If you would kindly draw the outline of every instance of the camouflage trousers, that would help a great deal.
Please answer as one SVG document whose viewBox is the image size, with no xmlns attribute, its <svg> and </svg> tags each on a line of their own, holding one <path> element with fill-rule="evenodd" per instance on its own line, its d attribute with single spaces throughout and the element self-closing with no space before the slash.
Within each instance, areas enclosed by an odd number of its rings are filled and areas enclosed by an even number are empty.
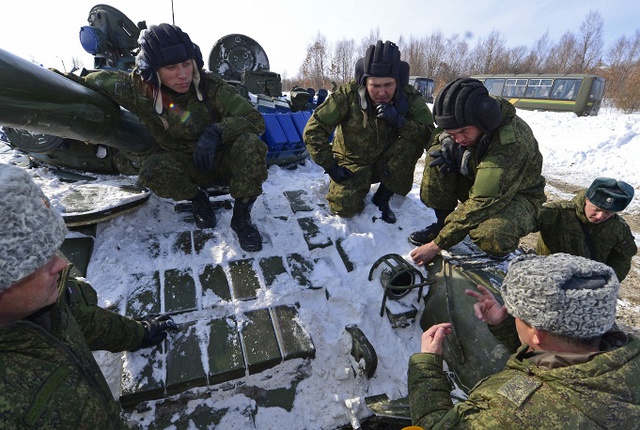
<svg viewBox="0 0 640 430">
<path fill-rule="evenodd" d="M 517 248 L 521 238 L 534 231 L 538 211 L 537 206 L 524 196 L 517 194 L 506 206 L 483 221 L 469 231 L 469 237 L 478 247 L 488 254 L 496 256 L 505 256 Z M 427 206 L 433 209 L 452 210 L 457 207 L 458 201 L 465 202 L 469 199 L 469 193 L 475 181 L 458 174 L 443 174 L 436 168 L 425 167 L 421 189 L 421 201 Z M 490 207 L 484 210 L 491 211 Z"/>
<path fill-rule="evenodd" d="M 160 151 L 149 156 L 143 161 L 139 174 L 139 181 L 160 197 L 173 199 L 177 201 L 192 199 L 197 193 L 198 187 L 206 187 L 213 184 L 222 183 L 229 184 L 231 196 L 236 199 L 256 197 L 262 193 L 262 184 L 266 179 L 268 174 L 266 165 L 267 145 L 254 134 L 245 133 L 232 142 L 219 147 L 215 157 L 213 171 L 205 174 L 194 167 L 192 153 L 173 151 Z"/>
<path fill-rule="evenodd" d="M 354 173 L 353 177 L 341 183 L 330 181 L 329 190 L 326 196 L 331 212 L 343 217 L 350 217 L 362 212 L 365 206 L 364 200 L 371 187 L 371 184 L 381 183 L 396 194 L 407 195 L 411 189 L 413 182 L 413 175 L 415 166 L 423 151 L 423 147 L 419 145 L 404 145 L 392 144 L 383 152 L 373 164 L 363 165 L 350 163 L 346 160 L 341 160 L 339 155 L 335 155 L 339 165 L 346 167 Z"/>
</svg>

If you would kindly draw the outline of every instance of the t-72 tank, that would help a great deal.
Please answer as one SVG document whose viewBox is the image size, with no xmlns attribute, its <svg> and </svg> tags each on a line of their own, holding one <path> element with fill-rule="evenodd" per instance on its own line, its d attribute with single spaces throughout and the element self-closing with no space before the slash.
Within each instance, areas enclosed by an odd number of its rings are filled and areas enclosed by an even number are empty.
<svg viewBox="0 0 640 430">
<path fill-rule="evenodd" d="M 0 49 L 0 123 L 12 147 L 26 153 L 35 161 L 59 167 L 98 173 L 134 173 L 125 170 L 127 153 L 142 152 L 156 143 L 136 116 L 121 108 L 105 97 L 53 71 L 43 68 Z M 282 96 L 280 75 L 270 71 L 268 57 L 260 45 L 249 37 L 237 33 L 221 38 L 212 48 L 209 59 L 209 68 L 236 87 L 241 94 L 250 100 L 265 118 L 266 131 L 261 137 L 269 147 L 266 164 L 288 165 L 303 160 L 309 155 L 302 140 L 302 131 L 310 114 L 309 110 L 290 103 Z M 91 9 L 88 19 L 89 25 L 81 27 L 79 35 L 83 48 L 95 57 L 93 69 L 133 70 L 140 32 L 147 27 L 144 21 L 135 24 L 119 10 L 101 3 Z"/>
</svg>

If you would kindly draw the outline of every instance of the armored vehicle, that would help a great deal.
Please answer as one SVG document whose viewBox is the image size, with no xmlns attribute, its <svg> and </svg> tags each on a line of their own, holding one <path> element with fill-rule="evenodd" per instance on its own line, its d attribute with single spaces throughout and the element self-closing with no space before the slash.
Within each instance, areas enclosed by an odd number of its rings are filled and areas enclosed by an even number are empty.
<svg viewBox="0 0 640 430">
<path fill-rule="evenodd" d="M 153 140 L 135 115 L 110 105 L 109 101 L 70 81 L 61 80 L 53 72 L 36 67 L 7 52 L 3 52 L 0 73 L 9 81 L 3 81 L 5 92 L 0 112 L 4 132 L 12 146 L 28 154 L 35 161 L 60 167 L 99 173 L 128 173 L 128 163 L 118 163 L 120 154 L 127 158 L 127 152 L 141 152 L 153 145 Z M 283 96 L 280 75 L 269 70 L 269 61 L 266 53 L 256 41 L 244 35 L 232 34 L 222 38 L 211 48 L 208 67 L 233 85 L 264 114 L 267 131 L 260 137 L 269 145 L 267 164 L 288 165 L 303 161 L 309 155 L 302 140 L 302 131 L 310 114 L 309 110 L 292 109 L 292 103 Z M 110 6 L 101 4 L 91 8 L 86 26 L 81 27 L 79 35 L 82 47 L 94 57 L 94 69 L 116 69 L 129 71 L 133 69 L 140 31 L 146 27 L 144 20 L 135 25 L 125 14 Z M 52 103 L 58 104 L 55 111 L 45 108 Z M 82 75 L 89 72 L 83 69 L 75 72 Z M 22 102 L 25 97 L 29 100 L 28 106 Z"/>
</svg>

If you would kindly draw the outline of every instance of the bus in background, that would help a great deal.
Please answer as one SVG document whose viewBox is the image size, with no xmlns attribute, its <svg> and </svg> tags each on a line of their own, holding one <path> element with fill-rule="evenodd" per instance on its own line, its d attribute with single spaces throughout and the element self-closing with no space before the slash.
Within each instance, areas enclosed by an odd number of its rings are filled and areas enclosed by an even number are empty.
<svg viewBox="0 0 640 430">
<path fill-rule="evenodd" d="M 487 88 L 490 94 L 504 97 L 517 107 L 523 109 L 555 111 L 571 111 L 580 116 L 597 115 L 601 105 L 605 87 L 605 80 L 595 75 L 589 74 L 484 74 L 471 77 L 482 81 Z"/>
<path fill-rule="evenodd" d="M 433 92 L 434 94 L 434 81 L 429 78 L 421 76 L 409 76 L 409 85 L 413 86 L 427 101 L 429 103 L 433 103 L 434 99 Z"/>
</svg>

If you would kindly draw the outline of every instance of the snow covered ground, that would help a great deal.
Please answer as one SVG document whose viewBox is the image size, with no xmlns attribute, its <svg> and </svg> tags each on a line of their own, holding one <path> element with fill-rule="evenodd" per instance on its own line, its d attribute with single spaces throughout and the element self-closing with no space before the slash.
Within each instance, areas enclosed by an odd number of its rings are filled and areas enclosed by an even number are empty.
<svg viewBox="0 0 640 430">
<path fill-rule="evenodd" d="M 370 414 L 364 403 L 364 397 L 384 393 L 393 399 L 406 395 L 406 369 L 410 354 L 419 351 L 421 331 L 418 322 L 406 328 L 392 328 L 388 320 L 379 316 L 382 289 L 378 279 L 368 280 L 370 267 L 382 254 L 397 253 L 408 259 L 412 247 L 407 241 L 408 234 L 435 221 L 433 213 L 419 201 L 419 181 L 424 160 L 416 168 L 416 184 L 407 197 L 395 196 L 391 204 L 398 217 L 396 225 L 382 223 L 378 209 L 369 200 L 363 213 L 351 219 L 342 219 L 332 215 L 321 206 L 306 215 L 314 218 L 322 233 L 335 243 L 339 238 L 355 269 L 349 272 L 337 261 L 319 260 L 309 278 L 325 292 L 301 288 L 299 284 L 285 280 L 279 281 L 252 301 L 224 301 L 212 296 L 208 316 L 238 315 L 248 310 L 283 304 L 301 303 L 299 311 L 300 324 L 308 330 L 317 349 L 315 358 L 304 367 L 308 376 L 298 384 L 294 407 L 290 412 L 280 408 L 259 408 L 253 422 L 247 420 L 245 410 L 253 405 L 251 399 L 235 391 L 216 390 L 204 399 L 191 401 L 181 413 L 185 415 L 202 403 L 229 410 L 217 427 L 223 429 L 252 428 L 307 428 L 330 429 L 350 422 L 357 429 L 359 421 Z M 626 181 L 640 191 L 640 114 L 627 115 L 603 108 L 597 117 L 577 117 L 571 113 L 518 111 L 519 115 L 530 125 L 539 142 L 544 161 L 543 173 L 550 182 L 560 182 L 579 187 L 587 187 L 596 176 L 607 176 Z M 262 194 L 253 211 L 254 221 L 267 240 L 263 250 L 253 254 L 243 253 L 229 227 L 231 210 L 219 210 L 214 243 L 206 257 L 219 264 L 240 258 L 287 254 L 292 252 L 323 257 L 323 250 L 309 251 L 297 232 L 297 222 L 282 216 L 288 204 L 282 192 L 303 189 L 311 202 L 322 205 L 328 185 L 328 176 L 315 163 L 309 162 L 293 171 L 272 165 Z M 171 201 L 152 196 L 140 209 L 99 225 L 94 254 L 86 277 L 99 292 L 101 305 L 122 304 L 126 291 L 118 276 L 122 268 L 168 269 L 141 253 L 110 255 L 108 249 L 131 246 L 134 251 L 136 238 L 151 234 L 167 233 L 192 229 L 191 222 L 175 212 Z M 368 379 L 361 372 L 354 375 L 352 369 L 358 366 L 350 355 L 351 338 L 343 328 L 354 323 L 364 332 L 376 350 L 379 364 L 374 376 Z M 74 186 L 62 182 L 45 167 L 30 170 L 54 205 L 61 206 L 59 197 L 65 188 Z M 279 373 L 286 373 L 286 367 L 301 364 L 289 363 L 265 372 L 246 377 L 246 384 L 275 389 L 281 381 Z M 119 382 L 119 354 L 97 353 L 97 358 L 116 392 Z M 0 162 L 17 162 L 22 157 L 16 152 L 0 146 Z M 144 427 L 154 421 L 154 409 L 130 417 Z M 640 211 L 640 198 L 636 197 L 625 212 L 636 214 Z M 194 260 L 172 261 L 174 267 L 190 267 Z M 636 243 L 640 244 L 640 235 L 635 231 Z M 175 319 L 179 323 L 185 315 L 177 315 Z"/>
</svg>

